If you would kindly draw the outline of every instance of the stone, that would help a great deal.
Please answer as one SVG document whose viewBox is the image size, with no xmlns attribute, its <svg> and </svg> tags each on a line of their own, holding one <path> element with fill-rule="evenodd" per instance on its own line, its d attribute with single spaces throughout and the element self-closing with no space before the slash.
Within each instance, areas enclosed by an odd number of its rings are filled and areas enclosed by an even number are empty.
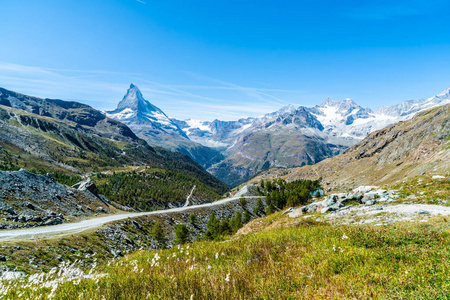
<svg viewBox="0 0 450 300">
<path fill-rule="evenodd" d="M 373 195 L 369 194 L 365 194 L 361 200 L 361 203 L 364 204 L 368 201 L 372 200 L 374 199 Z"/>
<path fill-rule="evenodd" d="M 338 200 L 338 195 L 331 195 L 329 196 L 328 196 L 326 200 L 323 202 L 324 206 L 331 206 L 335 204 Z"/>
<path fill-rule="evenodd" d="M 11 207 L 10 207 L 5 211 L 11 215 L 16 215 L 16 214 L 15 210 Z"/>
<path fill-rule="evenodd" d="M 82 181 L 72 186 L 74 188 L 81 191 L 85 191 L 86 190 L 90 192 L 96 196 L 97 198 L 99 195 L 98 190 L 94 182 L 89 178 L 87 179 Z"/>
<path fill-rule="evenodd" d="M 340 208 L 337 206 L 328 206 L 323 208 L 322 207 L 321 213 L 324 214 L 328 212 L 333 212 L 338 210 Z"/>
<path fill-rule="evenodd" d="M 132 223 L 136 229 L 141 230 L 142 228 L 142 227 L 137 221 L 133 220 L 132 219 Z"/>
<path fill-rule="evenodd" d="M 377 203 L 376 202 L 375 200 L 369 200 L 365 202 L 365 206 L 371 206 Z"/>
<path fill-rule="evenodd" d="M 37 208 L 33 205 L 33 204 L 29 202 L 25 202 L 24 205 L 24 207 L 34 210 Z"/>
<path fill-rule="evenodd" d="M 11 280 L 15 280 L 26 276 L 25 273 L 21 272 L 9 271 L 5 271 L 7 272 L 3 272 L 0 277 L 0 280 L 7 280 L 7 281 Z"/>
</svg>

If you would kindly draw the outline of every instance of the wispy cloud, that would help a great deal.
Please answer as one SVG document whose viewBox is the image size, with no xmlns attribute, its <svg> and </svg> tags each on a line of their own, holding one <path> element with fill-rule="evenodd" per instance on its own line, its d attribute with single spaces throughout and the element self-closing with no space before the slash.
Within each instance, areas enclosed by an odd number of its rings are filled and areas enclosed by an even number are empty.
<svg viewBox="0 0 450 300">
<path fill-rule="evenodd" d="M 138 2 L 144 4 L 145 4 L 147 3 L 141 0 L 135 0 Z"/>
<path fill-rule="evenodd" d="M 114 108 L 123 96 L 130 82 L 135 82 L 140 88 L 145 98 L 166 112 L 169 116 L 181 119 L 194 119 L 211 120 L 215 119 L 230 120 L 251 116 L 257 116 L 274 111 L 289 103 L 277 94 L 290 94 L 297 95 L 302 93 L 301 91 L 247 87 L 224 81 L 192 73 L 187 76 L 186 81 L 192 81 L 193 77 L 200 84 L 184 85 L 163 84 L 157 81 L 146 79 L 153 76 L 147 74 L 114 72 L 99 70 L 82 70 L 62 69 L 28 66 L 0 62 L 0 78 L 1 86 L 18 92 L 41 97 L 80 101 L 101 110 L 109 110 Z"/>
</svg>

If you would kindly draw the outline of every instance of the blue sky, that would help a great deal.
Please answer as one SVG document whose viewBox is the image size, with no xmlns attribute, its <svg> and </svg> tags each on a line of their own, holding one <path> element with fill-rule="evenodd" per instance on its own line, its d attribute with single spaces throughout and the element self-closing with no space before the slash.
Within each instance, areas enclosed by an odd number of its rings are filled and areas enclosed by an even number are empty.
<svg viewBox="0 0 450 300">
<path fill-rule="evenodd" d="M 51 1 L 16 0 L 12 1 L 0 0 L 0 86 L 31 95 L 81 101 L 102 110 L 115 108 L 131 82 L 138 85 L 146 98 L 172 117 L 211 120 L 215 118 L 231 120 L 246 116 L 258 116 L 278 109 L 287 104 L 312 106 L 320 103 L 327 97 L 337 100 L 351 98 L 361 105 L 373 109 L 383 105 L 396 104 L 405 100 L 427 98 L 450 86 L 450 23 L 448 19 L 450 1 L 321 1 L 228 1 L 110 0 L 106 1 L 68 0 Z"/>
</svg>

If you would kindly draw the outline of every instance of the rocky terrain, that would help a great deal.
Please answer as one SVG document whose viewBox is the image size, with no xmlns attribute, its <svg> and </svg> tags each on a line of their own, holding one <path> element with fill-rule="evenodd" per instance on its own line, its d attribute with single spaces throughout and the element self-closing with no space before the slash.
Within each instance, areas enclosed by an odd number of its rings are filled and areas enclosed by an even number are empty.
<svg viewBox="0 0 450 300">
<path fill-rule="evenodd" d="M 79 183 L 73 187 L 69 187 L 58 183 L 48 175 L 37 175 L 22 169 L 16 172 L 0 171 L 0 219 L 0 229 L 12 229 L 33 227 L 55 225 L 97 215 L 117 212 L 117 209 L 110 205 L 108 200 L 101 195 L 99 195 L 95 186 L 89 179 Z"/>
</svg>

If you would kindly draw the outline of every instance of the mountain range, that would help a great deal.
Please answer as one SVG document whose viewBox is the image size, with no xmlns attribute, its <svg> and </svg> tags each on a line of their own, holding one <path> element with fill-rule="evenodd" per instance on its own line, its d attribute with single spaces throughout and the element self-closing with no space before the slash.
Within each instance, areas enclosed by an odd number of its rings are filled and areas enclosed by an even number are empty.
<svg viewBox="0 0 450 300">
<path fill-rule="evenodd" d="M 432 107 L 450 103 L 450 88 L 431 98 L 420 100 L 412 100 L 388 107 L 381 107 L 374 111 L 368 108 L 363 108 L 352 100 L 334 101 L 328 98 L 319 105 L 312 107 L 301 106 L 297 108 L 291 105 L 286 106 L 279 110 L 256 118 L 245 118 L 234 121 L 226 121 L 179 120 L 171 118 L 144 98 L 136 85 L 132 84 L 115 111 L 106 112 L 106 116 L 124 123 L 130 127 L 135 134 L 149 143 L 186 154 L 199 163 L 212 174 L 229 185 L 235 185 L 263 170 L 272 167 L 292 167 L 313 164 L 340 153 L 349 147 L 360 141 L 372 132 L 398 122 L 410 119 L 418 112 Z"/>
<path fill-rule="evenodd" d="M 317 179 L 322 178 L 322 184 L 327 194 L 333 191 L 349 191 L 360 186 L 383 186 L 401 182 L 407 178 L 415 178 L 421 175 L 426 175 L 431 178 L 443 178 L 448 177 L 450 162 L 450 104 L 448 104 L 417 112 L 411 119 L 391 125 L 371 133 L 362 140 L 339 155 L 326 159 L 316 164 L 288 169 L 273 169 L 262 172 L 251 181 L 257 183 L 262 179 L 267 180 L 277 178 L 283 178 L 289 181 L 300 179 Z M 422 180 L 418 180 L 417 186 L 411 186 L 416 189 Z M 442 191 L 435 191 L 436 195 Z"/>
</svg>

